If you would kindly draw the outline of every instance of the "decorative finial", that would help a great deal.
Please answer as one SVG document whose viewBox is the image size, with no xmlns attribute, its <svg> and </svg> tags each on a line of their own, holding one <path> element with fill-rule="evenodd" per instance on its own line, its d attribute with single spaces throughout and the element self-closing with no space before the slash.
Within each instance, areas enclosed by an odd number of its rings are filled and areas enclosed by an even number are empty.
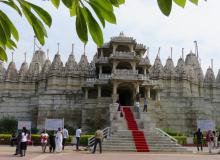
<svg viewBox="0 0 220 160">
<path fill-rule="evenodd" d="M 195 44 L 195 53 L 198 59 L 199 56 L 198 53 L 198 47 L 196 39 L 194 42 Z"/>
<path fill-rule="evenodd" d="M 59 55 L 60 43 L 59 42 L 57 43 L 58 47 L 58 53 Z"/>
<path fill-rule="evenodd" d="M 47 49 L 47 59 L 49 59 L 49 49 Z"/>
<path fill-rule="evenodd" d="M 211 59 L 211 67 L 213 71 L 213 59 Z"/>
<path fill-rule="evenodd" d="M 12 54 L 12 63 L 13 61 L 14 52 L 10 53 Z"/>
<path fill-rule="evenodd" d="M 86 53 L 85 51 L 86 45 L 87 44 L 84 44 L 84 51 L 83 55 L 87 54 Z"/>
<path fill-rule="evenodd" d="M 184 48 L 182 48 L 182 59 L 184 59 Z"/>
<path fill-rule="evenodd" d="M 74 44 L 72 44 L 72 50 L 71 54 L 73 55 L 74 51 Z"/>
<path fill-rule="evenodd" d="M 34 36 L 34 54 L 35 52 L 36 40 L 36 36 Z"/>
<path fill-rule="evenodd" d="M 173 49 L 171 46 L 171 58 L 172 60 L 172 55 Z"/>
<path fill-rule="evenodd" d="M 160 57 L 160 51 L 161 47 L 159 47 L 158 50 L 157 56 Z"/>
<path fill-rule="evenodd" d="M 25 51 L 24 55 L 25 57 L 25 61 L 24 61 L 26 64 L 26 57 L 27 53 Z"/>
</svg>

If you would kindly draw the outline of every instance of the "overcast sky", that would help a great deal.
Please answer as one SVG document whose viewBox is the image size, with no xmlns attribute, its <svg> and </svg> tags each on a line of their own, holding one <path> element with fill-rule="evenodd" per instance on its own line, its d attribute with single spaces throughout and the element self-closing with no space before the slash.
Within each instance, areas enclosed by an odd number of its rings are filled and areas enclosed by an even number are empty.
<svg viewBox="0 0 220 160">
<path fill-rule="evenodd" d="M 207 67 L 211 66 L 211 58 L 214 58 L 214 68 L 216 75 L 220 65 L 218 61 L 220 58 L 220 39 L 220 22 L 217 17 L 220 15 L 220 0 L 214 0 L 206 2 L 200 0 L 198 7 L 188 2 L 184 10 L 176 5 L 173 5 L 172 14 L 168 17 L 164 16 L 160 11 L 155 0 L 126 0 L 125 5 L 122 5 L 119 9 L 115 9 L 117 20 L 117 25 L 107 24 L 103 34 L 105 42 L 109 41 L 110 37 L 118 35 L 122 30 L 125 35 L 134 37 L 138 43 L 142 43 L 148 47 L 150 47 L 150 60 L 152 65 L 157 54 L 158 47 L 161 47 L 160 57 L 161 57 L 163 65 L 165 65 L 166 60 L 170 55 L 170 47 L 173 47 L 173 56 L 174 64 L 176 65 L 178 59 L 181 55 L 181 49 L 185 47 L 185 55 L 189 53 L 190 50 L 195 50 L 193 41 L 198 40 L 199 55 L 205 74 Z M 71 44 L 75 43 L 75 57 L 78 62 L 83 52 L 83 45 L 76 35 L 75 28 L 75 18 L 71 18 L 67 9 L 66 10 L 62 5 L 57 11 L 49 1 L 32 0 L 33 3 L 39 4 L 48 11 L 52 15 L 53 21 L 52 27 L 49 30 L 47 27 L 48 35 L 45 46 L 41 47 L 45 50 L 49 49 L 49 57 L 52 60 L 57 51 L 57 42 L 60 42 L 60 50 L 62 61 L 65 63 L 71 51 Z M 27 59 L 29 63 L 33 54 L 33 38 L 34 34 L 31 27 L 29 26 L 24 18 L 20 18 L 13 10 L 4 7 L 3 9 L 11 19 L 12 18 L 20 34 L 20 39 L 14 57 L 18 69 L 24 60 L 24 52 L 27 51 Z M 88 45 L 86 47 L 86 53 L 90 61 L 96 51 L 96 46 L 90 38 Z M 11 61 L 11 54 L 9 57 L 9 61 Z"/>
</svg>

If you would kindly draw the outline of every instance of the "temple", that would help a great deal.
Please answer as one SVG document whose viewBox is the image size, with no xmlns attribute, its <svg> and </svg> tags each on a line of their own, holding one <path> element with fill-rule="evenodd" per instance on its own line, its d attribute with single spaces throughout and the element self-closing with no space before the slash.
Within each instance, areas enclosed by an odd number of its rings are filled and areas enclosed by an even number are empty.
<svg viewBox="0 0 220 160">
<path fill-rule="evenodd" d="M 127 37 L 121 32 L 119 36 L 112 37 L 110 41 L 98 49 L 91 62 L 89 62 L 85 53 L 83 53 L 79 62 L 75 61 L 73 48 L 65 65 L 61 60 L 62 53 L 58 50 L 51 62 L 44 51 L 40 49 L 35 52 L 29 66 L 26 59 L 18 70 L 13 59 L 9 64 L 6 70 L 1 62 L 0 65 L 0 118 L 7 117 L 13 117 L 19 120 L 28 120 L 32 121 L 32 125 L 40 129 L 44 127 L 44 122 L 46 118 L 64 118 L 66 126 L 76 127 L 80 125 L 84 128 L 90 129 L 98 126 L 105 127 L 111 125 L 110 107 L 119 99 L 122 106 L 133 106 L 135 101 L 135 95 L 140 94 L 141 107 L 143 107 L 143 98 L 147 96 L 149 103 L 148 114 L 157 127 L 162 128 L 172 128 L 178 131 L 185 132 L 192 132 L 196 127 L 196 121 L 200 119 L 214 120 L 216 124 L 220 124 L 220 69 L 216 79 L 212 68 L 208 68 L 204 76 L 197 53 L 190 52 L 186 57 L 181 57 L 175 66 L 171 56 L 167 60 L 164 67 L 158 54 L 153 64 L 150 63 L 147 52 L 147 48 L 142 44 L 137 43 L 133 37 Z"/>
</svg>

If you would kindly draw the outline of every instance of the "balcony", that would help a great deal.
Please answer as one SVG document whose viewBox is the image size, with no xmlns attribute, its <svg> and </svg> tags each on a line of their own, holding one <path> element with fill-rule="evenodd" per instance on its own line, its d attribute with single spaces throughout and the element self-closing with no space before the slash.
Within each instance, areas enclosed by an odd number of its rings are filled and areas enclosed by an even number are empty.
<svg viewBox="0 0 220 160">
<path fill-rule="evenodd" d="M 132 71 L 134 70 L 128 70 L 124 69 L 120 70 L 119 69 L 114 71 L 116 72 L 112 74 L 112 79 L 127 80 L 138 80 L 138 70 Z"/>
<path fill-rule="evenodd" d="M 111 78 L 111 74 L 99 74 L 99 79 L 106 80 L 112 79 Z"/>
<path fill-rule="evenodd" d="M 97 63 L 102 64 L 110 63 L 109 62 L 109 57 L 100 57 L 97 59 Z"/>
<path fill-rule="evenodd" d="M 95 78 L 87 78 L 84 84 L 84 86 L 89 87 L 93 87 L 94 85 L 97 81 L 97 79 Z"/>
<path fill-rule="evenodd" d="M 123 59 L 134 60 L 132 59 L 140 60 L 140 56 L 136 56 L 135 52 L 119 52 L 117 51 L 109 56 L 111 57 L 109 58 L 114 59 Z"/>
</svg>

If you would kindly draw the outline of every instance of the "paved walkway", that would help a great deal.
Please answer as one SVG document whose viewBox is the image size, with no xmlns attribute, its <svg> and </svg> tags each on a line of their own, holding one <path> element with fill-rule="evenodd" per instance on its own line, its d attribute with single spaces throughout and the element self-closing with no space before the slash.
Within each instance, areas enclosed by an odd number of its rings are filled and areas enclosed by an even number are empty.
<svg viewBox="0 0 220 160">
<path fill-rule="evenodd" d="M 78 151 L 80 152 L 73 151 L 73 147 L 66 147 L 66 149 L 61 153 L 41 153 L 41 147 L 28 147 L 27 157 L 19 157 L 13 156 L 14 151 L 16 147 L 0 146 L 0 160 L 15 160 L 19 159 L 26 160 L 198 160 L 196 159 L 203 160 L 219 160 L 220 158 L 220 154 L 217 154 L 218 150 L 214 150 L 212 154 L 207 153 L 207 148 L 204 148 L 204 152 L 201 152 L 197 153 L 195 148 L 189 148 L 187 149 L 192 150 L 192 153 L 145 153 L 125 152 L 104 152 L 103 154 L 99 154 L 98 152 L 95 154 L 91 154 L 90 152 L 86 151 Z"/>
</svg>

